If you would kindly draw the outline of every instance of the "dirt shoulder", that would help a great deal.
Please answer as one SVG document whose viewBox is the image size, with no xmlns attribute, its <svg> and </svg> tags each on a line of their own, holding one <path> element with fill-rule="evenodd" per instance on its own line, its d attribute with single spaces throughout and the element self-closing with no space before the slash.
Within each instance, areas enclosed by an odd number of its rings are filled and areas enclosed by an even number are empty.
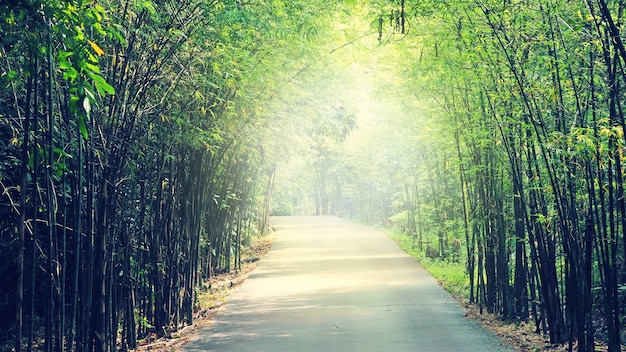
<svg viewBox="0 0 626 352">
<path fill-rule="evenodd" d="M 568 346 L 551 344 L 546 336 L 535 332 L 535 328 L 533 324 L 528 323 L 514 324 L 505 322 L 497 316 L 483 311 L 481 314 L 479 307 L 475 304 L 471 304 L 460 301 L 465 310 L 465 316 L 470 319 L 481 323 L 487 329 L 494 332 L 499 336 L 503 338 L 519 351 L 549 351 L 553 352 L 562 351 L 568 351 Z"/>
</svg>

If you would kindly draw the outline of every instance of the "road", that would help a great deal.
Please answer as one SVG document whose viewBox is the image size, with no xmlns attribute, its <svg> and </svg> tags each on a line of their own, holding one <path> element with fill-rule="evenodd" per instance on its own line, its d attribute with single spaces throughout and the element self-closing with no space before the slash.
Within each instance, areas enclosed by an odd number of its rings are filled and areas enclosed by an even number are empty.
<svg viewBox="0 0 626 352">
<path fill-rule="evenodd" d="M 495 335 L 482 329 L 479 324 L 464 318 L 462 309 L 415 260 L 406 254 L 381 231 L 334 217 L 276 217 L 271 220 L 277 234 L 272 249 L 261 261 L 256 269 L 215 317 L 215 323 L 210 327 L 202 330 L 184 347 L 184 351 L 324 352 L 339 351 L 390 351 L 394 352 L 439 351 L 514 351 Z"/>
</svg>

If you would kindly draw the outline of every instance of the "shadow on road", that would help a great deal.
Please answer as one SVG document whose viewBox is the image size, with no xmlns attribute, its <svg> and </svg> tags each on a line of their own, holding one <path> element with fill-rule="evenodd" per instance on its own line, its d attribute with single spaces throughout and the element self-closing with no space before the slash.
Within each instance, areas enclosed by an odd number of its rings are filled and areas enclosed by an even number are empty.
<svg viewBox="0 0 626 352">
<path fill-rule="evenodd" d="M 272 250 L 264 257 L 256 270 L 215 318 L 216 322 L 211 328 L 201 331 L 197 338 L 186 346 L 185 351 L 395 351 L 514 351 L 492 333 L 481 328 L 479 324 L 463 317 L 463 311 L 458 305 L 414 259 L 407 255 L 383 233 L 373 228 L 332 217 L 280 217 L 271 219 L 277 235 Z"/>
</svg>

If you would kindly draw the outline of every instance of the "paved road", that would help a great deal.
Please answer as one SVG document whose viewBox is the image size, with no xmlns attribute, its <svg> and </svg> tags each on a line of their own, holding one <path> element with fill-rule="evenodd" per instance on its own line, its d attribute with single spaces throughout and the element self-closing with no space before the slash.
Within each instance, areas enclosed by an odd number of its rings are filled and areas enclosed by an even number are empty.
<svg viewBox="0 0 626 352">
<path fill-rule="evenodd" d="M 333 217 L 278 217 L 271 220 L 277 232 L 272 250 L 263 258 L 254 272 L 215 317 L 216 322 L 212 327 L 201 330 L 195 338 L 185 346 L 184 351 L 314 352 L 375 351 L 410 352 L 423 351 L 513 351 L 494 335 L 480 328 L 478 324 L 464 318 L 462 310 L 456 303 L 417 262 L 399 249 L 395 243 L 380 231 Z"/>
</svg>

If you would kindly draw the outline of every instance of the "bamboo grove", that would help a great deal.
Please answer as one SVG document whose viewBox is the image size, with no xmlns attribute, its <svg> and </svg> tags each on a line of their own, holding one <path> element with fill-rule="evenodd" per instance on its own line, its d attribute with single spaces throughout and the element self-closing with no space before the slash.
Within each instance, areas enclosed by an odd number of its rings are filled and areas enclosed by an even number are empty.
<svg viewBox="0 0 626 352">
<path fill-rule="evenodd" d="M 377 100 L 378 108 L 371 108 L 380 122 L 364 137 L 333 147 L 340 151 L 325 157 L 326 172 L 324 182 L 312 180 L 309 189 L 323 188 L 329 203 L 324 206 L 328 214 L 340 214 L 374 224 L 391 224 L 401 229 L 426 256 L 464 262 L 468 278 L 467 299 L 510 323 L 529 322 L 554 344 L 566 344 L 580 351 L 593 351 L 595 342 L 607 343 L 609 351 L 620 351 L 624 342 L 626 263 L 626 200 L 624 196 L 625 134 L 624 98 L 626 51 L 623 41 L 624 4 L 617 1 L 593 0 L 438 1 L 382 0 L 366 2 L 370 34 L 361 44 L 367 46 L 366 73 L 374 87 L 368 99 Z M 306 201 L 290 210 L 285 201 L 278 202 L 285 213 L 306 209 Z M 282 182 L 277 184 L 276 199 L 294 191 L 280 189 Z M 303 200 L 316 198 L 314 192 L 305 189 Z"/>
<path fill-rule="evenodd" d="M 286 155 L 284 142 L 299 143 L 292 125 L 307 125 L 313 135 L 309 179 L 317 183 L 313 213 L 336 213 L 372 222 L 392 220 L 431 256 L 464 261 L 469 278 L 468 299 L 510 322 L 530 321 L 554 343 L 567 343 L 581 351 L 593 351 L 595 341 L 603 340 L 613 352 L 623 345 L 626 271 L 626 201 L 624 197 L 624 99 L 626 48 L 622 38 L 623 3 L 604 0 L 421 1 L 409 0 L 376 0 L 354 3 L 329 1 L 115 0 L 96 1 L 18 0 L 0 3 L 0 158 L 0 275 L 0 349 L 108 351 L 134 349 L 140 339 L 151 334 L 165 335 L 193 322 L 196 292 L 204 278 L 239 267 L 241 250 L 254 234 L 266 232 L 276 166 Z M 329 61 L 325 75 L 337 75 L 346 58 L 338 53 L 368 41 L 372 45 L 357 58 L 396 75 L 384 78 L 379 93 L 390 103 L 377 110 L 386 123 L 347 157 L 341 146 L 358 126 L 350 109 L 329 106 L 333 99 L 325 90 L 312 102 L 297 89 L 307 90 L 306 76 L 320 56 Z M 329 45 L 331 21 L 346 21 L 347 8 L 370 24 Z M 288 195 L 278 201 L 288 214 L 296 197 Z M 330 118 L 297 120 L 308 109 Z"/>
<path fill-rule="evenodd" d="M 306 37 L 312 40 L 323 18 L 311 4 L 296 1 L 252 3 L 214 0 L 17 1 L 0 3 L 2 47 L 0 51 L 0 228 L 1 282 L 0 287 L 0 348 L 18 350 L 113 351 L 135 349 L 139 340 L 149 335 L 165 336 L 194 321 L 195 289 L 201 289 L 203 280 L 218 273 L 233 270 L 241 266 L 241 250 L 254 235 L 267 232 L 273 169 L 271 142 L 278 127 L 269 128 L 267 103 L 281 95 L 278 82 L 301 67 L 283 63 L 290 41 Z"/>
<path fill-rule="evenodd" d="M 372 26 L 378 30 L 380 43 L 396 53 L 385 56 L 385 60 L 401 57 L 403 79 L 389 84 L 387 93 L 418 101 L 404 107 L 413 118 L 396 123 L 402 128 L 411 127 L 413 142 L 403 152 L 412 156 L 394 179 L 396 195 L 388 199 L 389 211 L 379 211 L 398 223 L 421 244 L 431 237 L 438 256 L 451 258 L 453 241 L 462 241 L 466 249 L 463 254 L 470 280 L 468 299 L 511 322 L 530 321 L 554 343 L 567 343 L 580 351 L 594 351 L 594 341 L 604 340 L 610 351 L 620 351 L 624 333 L 626 266 L 626 200 L 624 196 L 625 129 L 624 100 L 626 50 L 623 41 L 624 3 L 616 1 L 595 0 L 573 1 L 451 1 L 381 1 L 370 11 Z M 436 106 L 420 119 L 419 104 Z"/>
</svg>

